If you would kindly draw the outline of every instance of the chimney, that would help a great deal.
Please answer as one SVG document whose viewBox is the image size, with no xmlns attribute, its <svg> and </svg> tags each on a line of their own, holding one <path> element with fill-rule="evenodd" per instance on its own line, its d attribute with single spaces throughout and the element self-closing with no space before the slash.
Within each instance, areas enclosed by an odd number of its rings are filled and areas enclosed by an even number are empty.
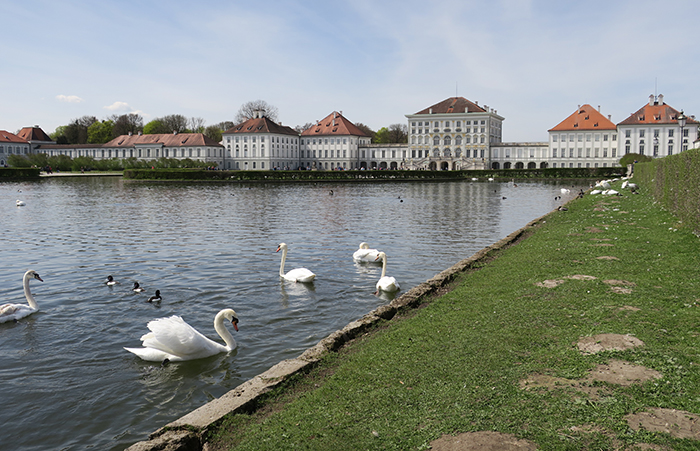
<svg viewBox="0 0 700 451">
<path fill-rule="evenodd" d="M 429 114 L 432 114 L 432 108 L 429 109 Z"/>
<path fill-rule="evenodd" d="M 665 104 L 664 103 L 663 98 L 663 94 L 659 94 L 658 97 L 658 103 L 661 105 Z"/>
<path fill-rule="evenodd" d="M 132 136 L 132 132 L 130 130 L 128 133 L 128 136 Z"/>
<path fill-rule="evenodd" d="M 598 105 L 598 110 L 599 114 L 601 111 L 601 107 L 602 106 Z"/>
<path fill-rule="evenodd" d="M 177 133 L 177 131 L 175 130 L 173 130 L 173 135 L 176 135 Z"/>
<path fill-rule="evenodd" d="M 608 118 L 611 122 L 611 114 L 608 114 Z"/>
<path fill-rule="evenodd" d="M 142 131 L 138 131 L 138 136 L 142 136 Z M 131 131 L 130 134 L 131 136 Z"/>
<path fill-rule="evenodd" d="M 649 96 L 649 105 L 652 106 L 654 105 L 654 96 L 653 94 Z"/>
</svg>

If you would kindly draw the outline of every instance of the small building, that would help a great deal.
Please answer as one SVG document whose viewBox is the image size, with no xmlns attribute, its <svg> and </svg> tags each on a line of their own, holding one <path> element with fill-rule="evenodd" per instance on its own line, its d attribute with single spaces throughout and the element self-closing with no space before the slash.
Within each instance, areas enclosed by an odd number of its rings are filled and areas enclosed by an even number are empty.
<svg viewBox="0 0 700 451">
<path fill-rule="evenodd" d="M 371 143 L 371 138 L 368 136 L 353 123 L 343 116 L 342 112 L 335 111 L 302 132 L 301 137 L 301 165 L 311 169 L 326 170 L 333 170 L 338 169 L 342 170 L 370 168 L 370 156 L 366 147 Z"/>
<path fill-rule="evenodd" d="M 588 104 L 577 107 L 577 110 L 549 131 L 549 168 L 565 168 L 607 167 L 618 166 L 620 156 L 618 150 L 618 133 L 616 125 L 607 117 L 600 113 L 600 106 L 597 110 Z"/>
<path fill-rule="evenodd" d="M 212 139 L 201 133 L 175 133 L 169 134 L 134 134 L 122 135 L 100 146 L 87 150 L 85 156 L 89 156 L 98 160 L 103 159 L 118 158 L 122 159 L 133 158 L 140 160 L 156 160 L 161 158 L 188 159 L 205 162 L 211 162 L 213 166 L 222 168 L 224 164 L 224 147 Z"/>
<path fill-rule="evenodd" d="M 411 115 L 407 115 L 408 125 L 409 169 L 455 170 L 466 169 L 485 169 L 491 166 L 491 146 L 501 142 L 503 117 L 498 115 L 497 111 L 485 105 L 483 107 L 462 97 L 451 97 Z"/>
<path fill-rule="evenodd" d="M 24 155 L 31 153 L 31 146 L 29 142 L 19 136 L 4 130 L 0 130 L 0 166 L 5 166 L 8 164 L 7 160 L 9 156 L 13 154 Z"/>
<path fill-rule="evenodd" d="M 650 156 L 656 158 L 679 153 L 693 147 L 695 141 L 698 137 L 698 127 L 699 123 L 694 116 L 686 116 L 682 111 L 678 111 L 665 103 L 662 94 L 656 96 L 650 94 L 648 103 L 617 125 L 618 131 L 622 141 L 623 148 L 623 154 L 634 153 Z M 686 124 L 679 123 L 679 118 L 684 119 Z"/>
<path fill-rule="evenodd" d="M 287 126 L 274 122 L 260 112 L 257 112 L 254 117 L 229 129 L 222 133 L 222 141 L 226 151 L 226 159 L 225 169 L 248 170 L 296 169 L 305 162 L 310 165 L 310 160 L 301 158 L 299 148 L 299 135 L 297 131 Z"/>
</svg>

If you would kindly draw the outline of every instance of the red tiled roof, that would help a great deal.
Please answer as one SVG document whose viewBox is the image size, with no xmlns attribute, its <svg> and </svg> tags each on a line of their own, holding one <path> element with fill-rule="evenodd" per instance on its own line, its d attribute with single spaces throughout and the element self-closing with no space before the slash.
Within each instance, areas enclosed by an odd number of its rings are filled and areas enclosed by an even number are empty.
<svg viewBox="0 0 700 451">
<path fill-rule="evenodd" d="M 369 137 L 353 123 L 347 119 L 340 113 L 335 111 L 303 132 L 300 136 L 346 136 L 348 135 L 364 137 Z"/>
<path fill-rule="evenodd" d="M 201 133 L 178 133 L 176 134 L 164 134 L 122 135 L 104 144 L 103 147 L 132 147 L 138 145 L 158 144 L 164 147 L 206 146 L 221 146 L 219 143 Z"/>
<path fill-rule="evenodd" d="M 37 127 L 23 127 L 18 134 L 19 137 L 28 141 L 54 142 L 41 128 Z"/>
<path fill-rule="evenodd" d="M 8 132 L 4 130 L 0 130 L 0 144 L 5 143 L 29 144 L 26 140 L 12 133 Z"/>
<path fill-rule="evenodd" d="M 451 97 L 416 113 L 416 115 L 423 114 L 431 114 L 431 109 L 433 114 L 446 114 L 457 113 L 461 114 L 466 113 L 485 113 L 487 110 L 472 102 L 462 97 Z"/>
<path fill-rule="evenodd" d="M 673 124 L 677 123 L 678 111 L 663 102 L 654 102 L 653 106 L 648 103 L 643 107 L 618 124 L 619 125 L 663 124 Z M 687 124 L 698 124 L 699 122 L 687 116 Z"/>
<path fill-rule="evenodd" d="M 222 134 L 245 133 L 269 133 L 289 135 L 293 135 L 298 136 L 298 132 L 292 128 L 287 126 L 284 126 L 275 122 L 264 116 L 262 117 L 250 119 L 227 130 Z"/>
<path fill-rule="evenodd" d="M 589 104 L 585 104 L 577 109 L 575 112 L 549 131 L 579 131 L 608 130 L 616 130 L 616 125 Z"/>
</svg>

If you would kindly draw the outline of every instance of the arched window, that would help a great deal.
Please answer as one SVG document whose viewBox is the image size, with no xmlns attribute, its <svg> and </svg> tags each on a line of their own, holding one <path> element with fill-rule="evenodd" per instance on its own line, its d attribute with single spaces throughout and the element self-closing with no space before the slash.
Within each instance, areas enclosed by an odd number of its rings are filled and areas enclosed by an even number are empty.
<svg viewBox="0 0 700 451">
<path fill-rule="evenodd" d="M 456 146 L 460 146 L 462 143 L 462 137 L 460 136 L 456 136 L 455 139 L 455 144 Z"/>
<path fill-rule="evenodd" d="M 444 139 L 444 145 L 446 146 L 450 146 L 451 144 L 451 137 L 449 136 L 445 136 Z"/>
<path fill-rule="evenodd" d="M 438 145 L 440 144 L 440 140 L 439 136 L 435 136 L 433 139 L 433 143 L 434 145 Z"/>
</svg>

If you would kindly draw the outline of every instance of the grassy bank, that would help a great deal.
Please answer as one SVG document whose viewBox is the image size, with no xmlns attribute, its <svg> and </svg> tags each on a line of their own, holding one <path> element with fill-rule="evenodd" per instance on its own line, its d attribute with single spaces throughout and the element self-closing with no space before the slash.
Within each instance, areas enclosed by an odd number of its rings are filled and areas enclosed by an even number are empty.
<svg viewBox="0 0 700 451">
<path fill-rule="evenodd" d="M 696 450 L 700 444 L 696 439 L 630 427 L 628 415 L 656 407 L 700 413 L 700 356 L 697 349 L 700 311 L 699 240 L 675 218 L 654 204 L 643 185 L 640 194 L 620 197 L 587 196 L 569 203 L 569 210 L 551 213 L 521 242 L 500 252 L 486 265 L 457 279 L 450 291 L 394 319 L 329 356 L 307 375 L 296 377 L 282 389 L 271 393 L 250 415 L 232 415 L 208 436 L 210 449 L 253 450 L 286 449 L 350 450 L 365 449 L 428 449 L 432 441 L 444 435 L 475 431 L 497 431 L 526 439 L 547 450 L 633 449 L 640 443 L 654 444 L 657 449 Z M 645 344 L 630 350 L 583 354 L 575 344 L 582 338 L 605 334 L 631 334 Z M 591 379 L 595 369 L 616 361 L 657 374 L 648 380 L 627 385 Z"/>
</svg>

